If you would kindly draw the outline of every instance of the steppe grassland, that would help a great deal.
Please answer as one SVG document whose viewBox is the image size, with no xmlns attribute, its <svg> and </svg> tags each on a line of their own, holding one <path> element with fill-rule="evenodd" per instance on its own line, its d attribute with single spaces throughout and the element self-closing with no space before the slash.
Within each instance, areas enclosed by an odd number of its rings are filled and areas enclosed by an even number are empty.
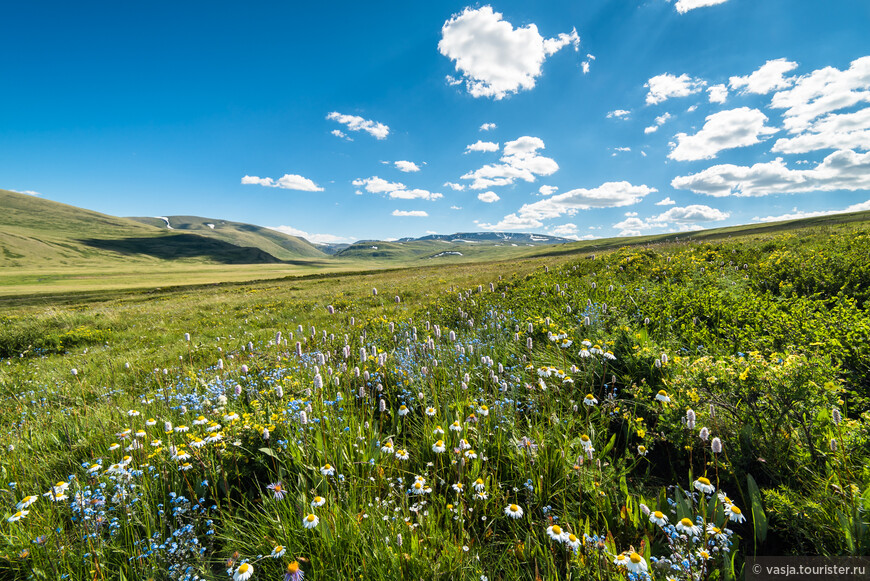
<svg viewBox="0 0 870 581">
<path fill-rule="evenodd" d="M 861 555 L 868 549 L 867 492 L 868 265 L 868 228 L 860 224 L 838 232 L 825 230 L 732 241 L 621 249 L 603 256 L 461 266 L 119 295 L 108 300 L 12 308 L 3 315 L 2 394 L 3 569 L 14 577 L 92 579 L 294 578 L 301 570 L 307 578 L 579 579 L 738 577 L 744 556 L 758 551 Z"/>
</svg>

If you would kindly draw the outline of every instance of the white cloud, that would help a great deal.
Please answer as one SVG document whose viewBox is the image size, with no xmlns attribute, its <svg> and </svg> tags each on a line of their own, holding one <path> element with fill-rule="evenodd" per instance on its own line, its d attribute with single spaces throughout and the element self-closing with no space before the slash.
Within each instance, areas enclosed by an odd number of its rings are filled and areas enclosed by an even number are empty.
<svg viewBox="0 0 870 581">
<path fill-rule="evenodd" d="M 535 219 L 526 217 L 518 217 L 517 214 L 509 214 L 497 223 L 493 224 L 481 223 L 477 225 L 484 230 L 496 231 L 515 230 L 526 230 L 539 228 L 543 226 L 543 223 Z"/>
<path fill-rule="evenodd" d="M 630 152 L 632 148 L 628 147 L 617 147 L 613 149 L 617 152 Z"/>
<path fill-rule="evenodd" d="M 478 152 L 494 152 L 499 150 L 499 144 L 494 142 L 486 142 L 479 140 L 475 143 L 467 146 L 465 152 L 466 154 L 473 151 Z"/>
<path fill-rule="evenodd" d="M 365 179 L 360 178 L 353 180 L 352 185 L 359 187 L 363 187 L 367 192 L 379 194 L 387 194 L 390 199 L 421 199 L 431 201 L 442 198 L 442 194 L 422 189 L 408 189 L 404 184 L 396 182 L 390 182 L 377 176 L 373 176 Z"/>
<path fill-rule="evenodd" d="M 870 150 L 870 106 L 851 113 L 838 114 L 832 113 L 825 116 L 810 125 L 806 131 L 793 137 L 777 139 L 771 151 L 791 154 L 804 153 L 824 149 L 842 150 L 846 149 L 861 150 Z"/>
<path fill-rule="evenodd" d="M 691 113 L 697 110 L 698 106 L 697 104 L 693 105 L 686 109 L 688 113 Z"/>
<path fill-rule="evenodd" d="M 38 192 L 30 190 L 25 190 L 21 191 L 15 190 L 8 190 L 16 193 L 23 194 L 33 196 L 41 196 L 42 194 Z"/>
<path fill-rule="evenodd" d="M 462 210 L 462 207 L 454 205 L 449 208 L 452 210 Z"/>
<path fill-rule="evenodd" d="M 485 123 L 480 126 L 479 130 L 482 131 L 488 131 L 493 130 L 497 128 L 497 124 L 490 122 L 489 123 Z"/>
<path fill-rule="evenodd" d="M 596 208 L 619 207 L 632 205 L 638 202 L 645 196 L 658 190 L 645 185 L 635 186 L 625 181 L 620 182 L 607 182 L 596 188 L 592 189 L 579 188 L 532 203 L 523 205 L 518 212 L 519 216 L 525 219 L 541 220 L 545 219 L 556 218 L 564 214 L 573 215 L 578 211 Z"/>
<path fill-rule="evenodd" d="M 389 127 L 384 124 L 370 120 L 367 120 L 359 116 L 341 114 L 337 112 L 332 112 L 327 115 L 326 119 L 336 121 L 347 126 L 348 130 L 353 131 L 365 131 L 377 139 L 385 139 L 389 133 Z"/>
<path fill-rule="evenodd" d="M 429 201 L 433 201 L 443 197 L 442 193 L 432 192 L 422 189 L 400 189 L 398 190 L 392 191 L 388 194 L 391 199 L 421 199 Z"/>
<path fill-rule="evenodd" d="M 278 231 L 288 235 L 301 237 L 315 244 L 344 243 L 353 241 L 354 239 L 330 234 L 313 234 L 291 226 L 281 225 L 283 226 L 271 227 L 266 227 L 272 230 Z"/>
<path fill-rule="evenodd" d="M 709 101 L 711 103 L 715 103 L 722 104 L 726 102 L 728 94 L 728 90 L 725 84 L 718 84 L 712 86 L 707 89 Z"/>
<path fill-rule="evenodd" d="M 466 185 L 450 182 L 448 181 L 443 184 L 444 187 L 448 187 L 454 190 L 455 191 L 461 191 L 465 190 Z"/>
<path fill-rule="evenodd" d="M 420 167 L 416 163 L 409 161 L 402 160 L 394 162 L 395 167 L 400 171 L 408 173 L 409 172 L 416 172 L 420 171 Z"/>
<path fill-rule="evenodd" d="M 789 87 L 794 82 L 795 78 L 787 78 L 783 76 L 799 65 L 784 58 L 768 61 L 754 72 L 747 76 L 731 76 L 728 82 L 733 90 L 742 89 L 742 93 L 764 94 Z"/>
<path fill-rule="evenodd" d="M 489 5 L 478 9 L 466 8 L 462 13 L 454 15 L 442 26 L 442 37 L 438 45 L 440 53 L 454 61 L 456 70 L 461 74 L 468 92 L 474 97 L 492 97 L 497 100 L 520 91 L 534 88 L 536 80 L 542 73 L 541 68 L 546 58 L 571 43 L 577 51 L 580 43 L 576 30 L 545 40 L 539 33 L 535 23 L 515 29 L 512 24 L 502 19 L 502 14 L 494 11 Z"/>
<path fill-rule="evenodd" d="M 683 14 L 691 10 L 703 7 L 707 7 L 724 3 L 727 0 L 678 0 L 675 7 L 680 14 Z"/>
<path fill-rule="evenodd" d="M 552 235 L 577 240 L 581 240 L 577 233 L 578 228 L 576 224 L 572 223 L 567 223 L 553 227 L 550 231 Z M 586 238 L 591 237 L 587 236 Z"/>
<path fill-rule="evenodd" d="M 359 187 L 364 187 L 367 192 L 374 193 L 387 193 L 399 190 L 403 190 L 407 187 L 404 184 L 396 182 L 390 182 L 377 176 L 373 176 L 369 178 L 360 178 L 353 180 L 352 185 Z"/>
<path fill-rule="evenodd" d="M 797 78 L 792 88 L 774 93 L 770 107 L 784 109 L 784 126 L 790 133 L 797 133 L 808 129 L 814 120 L 834 111 L 853 106 L 863 102 L 870 102 L 870 55 L 852 61 L 849 69 L 841 71 L 833 67 L 826 67 Z"/>
<path fill-rule="evenodd" d="M 628 110 L 617 109 L 612 111 L 608 112 L 606 116 L 607 118 L 611 118 L 626 119 L 630 115 L 630 111 Z"/>
<path fill-rule="evenodd" d="M 760 142 L 760 138 L 778 131 L 763 124 L 769 119 L 759 110 L 743 107 L 735 109 L 717 112 L 706 117 L 706 123 L 699 132 L 691 136 L 679 132 L 675 137 L 678 143 L 667 157 L 679 161 L 686 161 L 715 158 L 717 153 L 726 149 L 749 146 Z"/>
<path fill-rule="evenodd" d="M 474 189 L 482 189 L 513 184 L 518 178 L 528 182 L 534 182 L 537 176 L 546 176 L 555 173 L 559 168 L 558 164 L 551 158 L 538 155 L 537 150 L 545 148 L 545 144 L 540 138 L 527 136 L 523 136 L 513 141 L 506 142 L 504 146 L 504 156 L 499 160 L 503 163 L 485 165 L 477 170 L 464 174 L 460 179 L 473 180 L 469 188 Z"/>
<path fill-rule="evenodd" d="M 483 193 L 479 193 L 477 197 L 481 201 L 488 203 L 493 203 L 501 199 L 495 192 L 488 191 Z"/>
<path fill-rule="evenodd" d="M 789 170 L 781 158 L 765 163 L 759 163 L 750 167 L 727 164 L 713 166 L 695 174 L 674 178 L 670 184 L 677 189 L 687 189 L 697 193 L 717 197 L 731 196 L 752 197 L 780 194 L 844 190 L 852 191 L 870 189 L 870 153 L 860 154 L 850 150 L 833 152 L 812 169 L 800 170 Z"/>
<path fill-rule="evenodd" d="M 590 62 L 588 61 L 583 61 L 581 64 L 582 71 L 584 74 L 588 74 L 590 69 Z"/>
<path fill-rule="evenodd" d="M 344 139 L 348 141 L 353 141 L 353 139 L 340 130 L 339 129 L 335 129 L 331 131 L 331 134 L 337 137 Z"/>
<path fill-rule="evenodd" d="M 646 127 L 643 133 L 648 134 L 653 133 L 657 131 L 659 127 L 673 117 L 670 113 L 665 112 L 665 113 L 655 118 L 655 125 Z"/>
<path fill-rule="evenodd" d="M 691 205 L 684 207 L 674 207 L 659 215 L 654 217 L 654 220 L 658 222 L 675 222 L 679 224 L 700 222 L 719 221 L 724 220 L 730 217 L 730 213 L 704 205 Z"/>
<path fill-rule="evenodd" d="M 397 210 L 392 211 L 392 216 L 403 217 L 428 217 L 428 212 L 417 210 L 409 211 Z"/>
<path fill-rule="evenodd" d="M 674 207 L 660 214 L 648 217 L 644 219 L 638 218 L 636 213 L 626 213 L 626 219 L 612 226 L 620 231 L 620 236 L 635 236 L 640 235 L 641 231 L 646 230 L 669 227 L 669 223 L 674 223 L 680 230 L 693 229 L 701 222 L 721 221 L 730 217 L 730 213 L 704 205 L 692 205 L 684 207 Z"/>
<path fill-rule="evenodd" d="M 246 175 L 241 179 L 241 183 L 245 185 L 257 185 L 293 190 L 314 192 L 319 191 L 323 191 L 323 188 L 318 186 L 311 180 L 295 174 L 286 174 L 277 180 L 270 178 L 262 178 Z"/>
<path fill-rule="evenodd" d="M 667 73 L 650 78 L 644 86 L 649 89 L 646 99 L 646 103 L 652 105 L 660 103 L 672 97 L 683 97 L 700 92 L 707 83 L 701 79 L 692 79 L 688 74 L 683 74 L 678 77 Z"/>
<path fill-rule="evenodd" d="M 559 189 L 556 186 L 542 185 L 538 191 L 540 195 L 544 196 L 548 196 L 553 194 Z"/>
<path fill-rule="evenodd" d="M 816 211 L 801 211 L 794 208 L 791 213 L 774 216 L 759 217 L 757 216 L 752 218 L 752 222 L 773 222 L 823 216 L 862 211 L 870 211 L 870 200 L 851 205 L 846 208 L 838 210 Z"/>
<path fill-rule="evenodd" d="M 656 203 L 655 204 L 655 205 L 660 206 L 675 205 L 677 203 L 674 201 L 669 197 L 666 197 L 666 198 Z"/>
</svg>

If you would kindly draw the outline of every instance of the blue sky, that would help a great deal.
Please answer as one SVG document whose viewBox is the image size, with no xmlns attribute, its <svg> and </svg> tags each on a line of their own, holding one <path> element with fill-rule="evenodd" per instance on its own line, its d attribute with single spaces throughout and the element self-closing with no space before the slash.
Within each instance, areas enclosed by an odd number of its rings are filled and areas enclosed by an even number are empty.
<svg viewBox="0 0 870 581">
<path fill-rule="evenodd" d="M 90 3 L 88 7 L 35 0 L 3 6 L 5 52 L 0 61 L 0 187 L 121 216 L 197 215 L 260 224 L 323 242 L 487 230 L 539 232 L 581 238 L 682 231 L 870 207 L 870 3 L 860 0 L 690 0 L 534 2 L 333 3 L 325 5 L 280 2 Z"/>
</svg>

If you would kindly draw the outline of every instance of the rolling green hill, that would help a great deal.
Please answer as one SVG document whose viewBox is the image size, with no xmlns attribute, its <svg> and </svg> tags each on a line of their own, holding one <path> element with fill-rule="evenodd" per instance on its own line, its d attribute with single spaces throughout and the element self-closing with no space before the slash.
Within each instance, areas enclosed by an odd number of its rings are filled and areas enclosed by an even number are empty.
<svg viewBox="0 0 870 581">
<path fill-rule="evenodd" d="M 303 238 L 287 235 L 271 229 L 250 224 L 193 216 L 166 216 L 164 217 L 131 217 L 130 220 L 153 226 L 166 232 L 181 233 L 191 233 L 229 243 L 237 246 L 258 248 L 280 260 L 292 260 L 300 258 L 323 258 L 327 254 Z"/>
<path fill-rule="evenodd" d="M 206 264 L 227 264 L 276 263 L 281 259 L 258 247 L 237 245 L 219 238 L 184 232 L 169 232 L 156 226 L 100 213 L 32 196 L 0 189 L 0 266 L 22 269 L 72 267 L 109 267 L 113 264 L 123 263 L 158 264 L 167 260 L 182 261 Z"/>
</svg>

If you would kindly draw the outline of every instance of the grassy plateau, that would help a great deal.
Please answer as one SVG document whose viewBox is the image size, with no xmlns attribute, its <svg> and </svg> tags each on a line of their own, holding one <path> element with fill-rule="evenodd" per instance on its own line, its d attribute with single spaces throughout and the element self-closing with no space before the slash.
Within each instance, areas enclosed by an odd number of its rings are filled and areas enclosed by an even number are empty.
<svg viewBox="0 0 870 581">
<path fill-rule="evenodd" d="M 342 579 L 546 580 L 739 579 L 749 555 L 866 555 L 870 550 L 870 228 L 866 214 L 680 236 L 589 242 L 514 250 L 501 261 L 455 262 L 307 257 L 353 272 L 306 271 L 310 276 L 287 277 L 288 263 L 169 265 L 151 256 L 114 257 L 101 243 L 62 251 L 96 253 L 75 275 L 56 266 L 63 283 L 52 287 L 50 263 L 23 262 L 6 274 L 0 312 L 0 578 L 93 580 Z M 74 281 L 111 263 L 128 274 L 131 284 L 114 287 Z M 157 225 L 131 221 L 138 237 L 167 237 Z M 20 236 L 16 254 L 39 238 L 20 229 L 3 236 Z M 149 266 L 166 269 L 165 283 L 146 276 Z M 233 283 L 245 277 L 277 279 Z"/>
</svg>

